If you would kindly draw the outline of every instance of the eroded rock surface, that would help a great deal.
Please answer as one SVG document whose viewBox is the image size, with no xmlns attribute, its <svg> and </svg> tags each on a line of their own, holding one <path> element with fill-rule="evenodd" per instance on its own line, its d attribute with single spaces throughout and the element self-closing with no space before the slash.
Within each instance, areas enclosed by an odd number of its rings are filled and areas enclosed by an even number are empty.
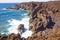
<svg viewBox="0 0 60 40">
<path fill-rule="evenodd" d="M 30 19 L 29 22 L 30 24 L 29 24 L 29 30 L 30 30 L 34 32 L 31 37 L 28 37 L 27 39 L 24 38 L 20 38 L 18 37 L 17 39 L 15 39 L 15 35 L 14 36 L 11 35 L 11 37 L 10 36 L 8 36 L 8 40 L 10 40 L 11 39 L 11 40 L 18 40 L 21 39 L 21 40 L 60 40 L 60 1 L 54 1 L 52 2 L 52 1 L 51 2 L 24 2 L 24 3 L 19 4 L 18 6 L 17 5 L 15 5 L 16 7 L 14 7 L 20 9 L 21 7 L 22 9 L 27 10 L 29 11 L 29 14 L 28 14 L 30 16 Z M 0 37 L 1 38 L 1 37 Z M 12 39 L 11 38 L 12 38 Z M 14 39 L 13 38 L 14 38 Z"/>
<path fill-rule="evenodd" d="M 23 9 L 28 10 L 29 10 L 30 22 L 29 20 L 30 24 L 29 23 L 30 26 L 29 30 L 32 30 L 34 32 L 31 37 L 28 37 L 27 40 L 60 40 L 60 24 L 59 26 L 60 20 L 60 1 L 56 1 L 52 2 L 29 2 L 20 4 L 20 8 L 24 7 L 23 8 Z"/>
</svg>

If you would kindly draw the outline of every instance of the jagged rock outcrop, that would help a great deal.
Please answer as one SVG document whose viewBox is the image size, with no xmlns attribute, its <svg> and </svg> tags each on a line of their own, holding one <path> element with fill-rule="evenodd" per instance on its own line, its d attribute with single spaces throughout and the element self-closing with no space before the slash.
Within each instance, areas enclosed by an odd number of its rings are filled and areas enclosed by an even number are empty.
<svg viewBox="0 0 60 40">
<path fill-rule="evenodd" d="M 12 33 L 13 34 L 9 34 L 7 40 L 21 40 L 21 38 L 20 34 L 16 34 Z"/>
<path fill-rule="evenodd" d="M 18 30 L 21 35 L 24 31 L 24 24 L 20 24 L 18 27 Z"/>
<path fill-rule="evenodd" d="M 0 40 L 7 40 L 7 36 L 5 35 L 1 35 L 0 38 Z"/>
<path fill-rule="evenodd" d="M 60 20 L 60 1 L 56 1 L 52 2 L 29 2 L 20 4 L 20 8 L 27 10 L 29 10 L 30 22 L 29 20 L 30 25 L 29 23 L 30 27 L 29 30 L 32 30 L 34 33 L 32 36 L 27 38 L 27 40 L 59 40 L 60 38 L 60 31 L 58 31 L 60 28 L 60 24 L 59 26 Z M 57 31 L 55 30 L 58 29 Z M 56 32 L 57 32 L 57 33 L 56 34 Z"/>
<path fill-rule="evenodd" d="M 29 24 L 29 30 L 33 31 L 34 32 L 31 37 L 28 37 L 27 39 L 24 38 L 19 38 L 20 36 L 18 36 L 18 39 L 15 39 L 16 36 L 15 36 L 15 34 L 11 35 L 8 36 L 8 40 L 10 40 L 11 39 L 11 40 L 18 40 L 21 39 L 21 40 L 60 40 L 60 1 L 51 1 L 51 2 L 25 2 L 18 5 L 15 5 L 15 7 L 14 7 L 15 9 L 20 9 L 21 7 L 22 9 L 27 10 L 29 11 L 29 14 L 28 14 L 30 17 L 29 23 L 31 23 Z M 0 38 L 2 38 L 0 37 Z M 21 26 L 21 25 L 20 25 Z M 13 35 L 14 35 L 14 36 Z M 12 39 L 11 38 L 12 38 Z"/>
</svg>

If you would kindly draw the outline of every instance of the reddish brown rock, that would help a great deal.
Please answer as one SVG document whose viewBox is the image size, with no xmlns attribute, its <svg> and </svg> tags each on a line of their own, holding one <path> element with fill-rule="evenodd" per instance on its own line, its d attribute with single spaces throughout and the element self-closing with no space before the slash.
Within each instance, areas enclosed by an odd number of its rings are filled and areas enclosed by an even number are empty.
<svg viewBox="0 0 60 40">
<path fill-rule="evenodd" d="M 21 38 L 20 34 L 13 34 L 13 33 L 9 35 L 7 39 L 8 40 L 21 40 Z"/>
<path fill-rule="evenodd" d="M 22 40 L 60 40 L 60 1 L 52 1 L 50 2 L 25 2 L 15 6 L 14 8 L 16 9 L 20 9 L 21 8 L 29 11 L 30 20 L 29 21 L 29 30 L 33 31 L 34 32 L 31 37 L 26 38 L 28 39 L 22 38 L 20 39 Z M 15 36 L 15 34 L 12 34 L 8 36 L 8 40 L 13 40 L 14 39 L 15 40 L 19 40 L 19 38 L 20 40 L 19 36 Z M 18 30 L 21 31 L 22 30 L 23 32 L 24 26 L 22 23 L 21 26 L 20 24 Z M 15 39 L 15 38 L 16 38 L 17 39 Z"/>
<path fill-rule="evenodd" d="M 7 40 L 7 36 L 3 34 L 0 36 L 0 40 Z"/>
<path fill-rule="evenodd" d="M 60 26 L 59 23 L 60 23 L 60 15 L 59 15 L 60 14 L 60 11 L 59 10 L 60 10 L 60 6 L 59 5 L 60 5 L 60 1 L 58 1 L 56 2 L 55 0 L 54 2 L 44 2 L 43 4 L 42 2 L 39 3 L 39 2 L 33 2 L 33 4 L 32 4 L 32 2 L 29 2 L 29 3 L 27 2 L 27 3 L 23 3 L 23 6 L 24 4 L 28 5 L 28 4 L 36 5 L 36 6 L 34 6 L 34 9 L 33 6 L 31 6 L 29 12 L 31 13 L 29 15 L 30 16 L 30 27 L 28 28 L 34 32 L 35 32 L 32 36 L 33 36 L 28 38 L 28 40 L 59 40 L 59 38 L 60 36 L 57 35 L 60 35 L 60 33 L 58 32 L 58 30 L 57 30 L 59 28 L 60 29 Z M 54 33 L 58 32 L 57 34 Z M 55 26 L 55 25 L 57 25 Z M 56 28 L 58 28 L 56 29 Z M 28 7 L 28 6 L 27 6 Z M 56 26 L 57 26 L 57 27 Z M 54 35 L 55 35 L 55 36 Z M 54 36 L 54 37 L 53 37 Z M 55 36 L 56 36 L 56 37 Z M 57 36 L 58 36 L 58 37 Z"/>
</svg>

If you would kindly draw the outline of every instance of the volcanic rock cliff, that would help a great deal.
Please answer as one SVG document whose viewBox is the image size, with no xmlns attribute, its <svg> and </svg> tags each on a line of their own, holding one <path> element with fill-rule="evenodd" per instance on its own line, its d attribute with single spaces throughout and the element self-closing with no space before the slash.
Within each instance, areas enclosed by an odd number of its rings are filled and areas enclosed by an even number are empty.
<svg viewBox="0 0 60 40">
<path fill-rule="evenodd" d="M 26 10 L 29 10 L 30 22 L 29 20 L 30 25 L 29 28 L 30 26 L 29 30 L 32 30 L 34 32 L 32 36 L 27 39 L 28 40 L 60 40 L 60 1 L 55 1 L 53 2 L 33 2 L 21 3 L 19 7 Z"/>
<path fill-rule="evenodd" d="M 28 39 L 22 38 L 20 38 L 18 34 L 17 37 L 16 35 L 17 39 L 15 39 L 15 35 L 13 34 L 9 35 L 7 40 L 60 40 L 60 1 L 52 1 L 54 2 L 51 1 L 49 2 L 25 2 L 14 6 L 15 9 L 20 9 L 21 8 L 25 10 L 28 10 L 29 12 L 29 14 L 28 14 L 30 17 L 29 24 L 30 22 L 29 26 L 29 30 L 33 31 L 34 32 L 31 37 L 26 38 Z"/>
</svg>

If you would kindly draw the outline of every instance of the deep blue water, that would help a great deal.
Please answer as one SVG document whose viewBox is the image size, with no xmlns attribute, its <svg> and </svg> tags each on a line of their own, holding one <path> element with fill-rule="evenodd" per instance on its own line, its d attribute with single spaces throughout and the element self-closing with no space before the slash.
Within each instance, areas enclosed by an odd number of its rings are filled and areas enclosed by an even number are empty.
<svg viewBox="0 0 60 40">
<path fill-rule="evenodd" d="M 13 19 L 17 20 L 21 20 L 26 17 L 29 17 L 25 14 L 28 14 L 28 11 L 24 10 L 1 10 L 4 8 L 12 7 L 16 4 L 20 4 L 18 3 L 0 3 L 0 33 L 4 33 L 2 32 L 7 33 L 9 31 L 7 29 L 12 26 L 8 24 L 10 23 L 7 21 Z"/>
<path fill-rule="evenodd" d="M 8 21 L 8 20 L 13 19 L 20 20 L 25 17 L 29 17 L 24 14 L 28 14 L 28 12 L 24 10 L 0 10 L 0 32 L 8 32 L 7 28 L 11 27 L 9 26 L 11 25 L 7 26 L 9 24 Z"/>
<path fill-rule="evenodd" d="M 0 10 L 2 10 L 4 8 L 12 7 L 16 4 L 20 4 L 18 3 L 0 3 Z"/>
</svg>

